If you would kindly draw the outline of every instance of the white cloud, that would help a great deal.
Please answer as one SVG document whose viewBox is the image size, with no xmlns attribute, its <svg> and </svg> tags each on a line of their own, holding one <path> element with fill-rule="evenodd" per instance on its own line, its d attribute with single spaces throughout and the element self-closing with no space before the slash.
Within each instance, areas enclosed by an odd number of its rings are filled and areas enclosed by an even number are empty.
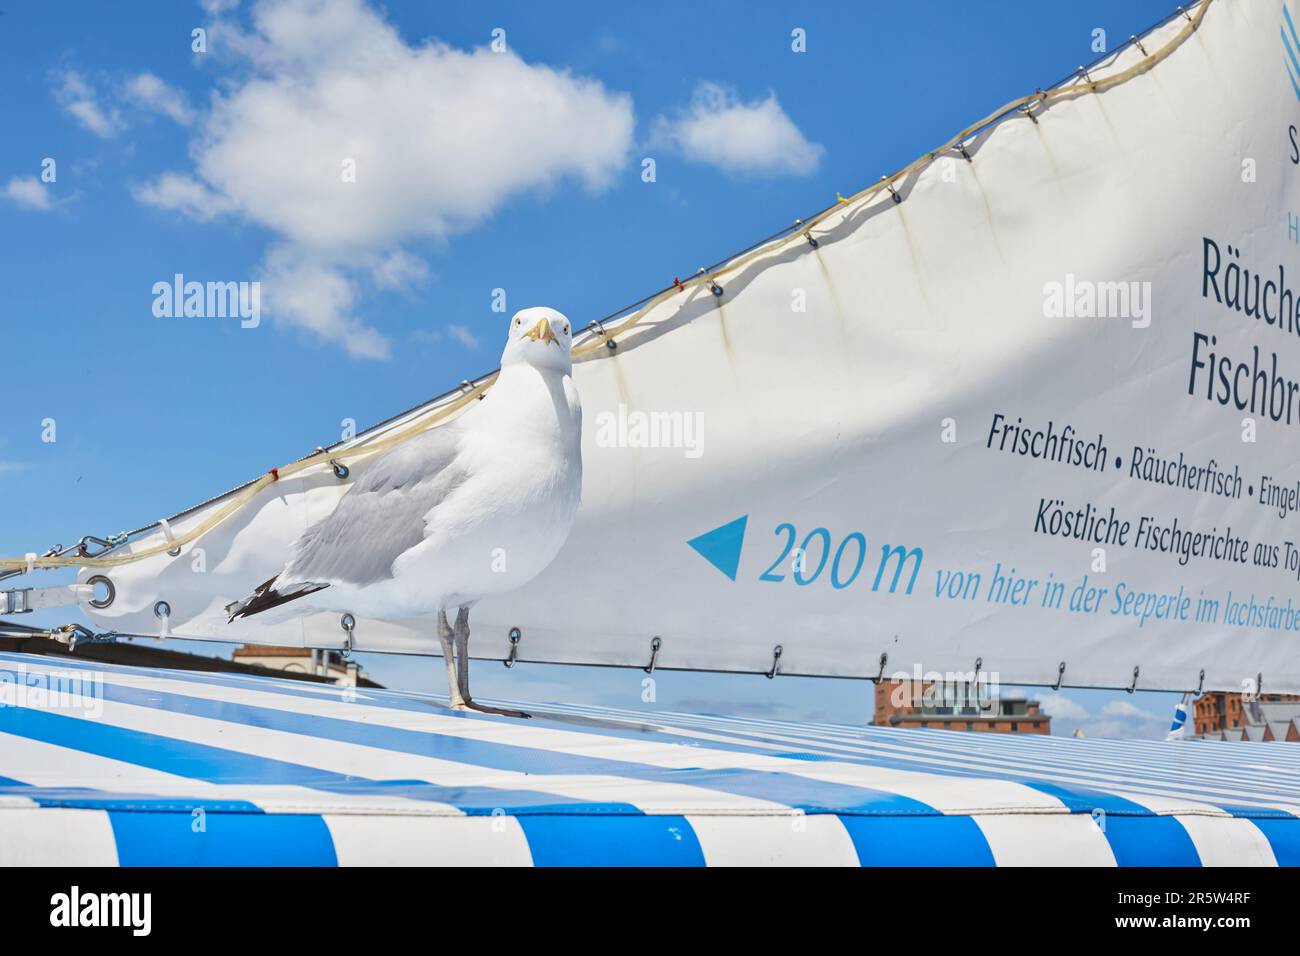
<svg viewBox="0 0 1300 956">
<path fill-rule="evenodd" d="M 1074 700 L 1059 693 L 1054 692 L 1042 694 L 1039 699 L 1043 711 L 1049 715 L 1055 720 L 1062 721 L 1079 722 L 1087 719 L 1089 715 L 1086 709 Z"/>
<path fill-rule="evenodd" d="M 205 12 L 213 16 L 219 16 L 236 8 L 239 4 L 239 0 L 199 0 L 200 5 Z"/>
<path fill-rule="evenodd" d="M 1168 714 L 1163 716 L 1140 708 L 1129 701 L 1116 699 L 1108 702 L 1101 708 L 1099 719 L 1084 725 L 1085 733 L 1090 737 L 1138 739 L 1163 739 L 1171 721 L 1173 711 L 1172 703 Z"/>
<path fill-rule="evenodd" d="M 378 287 L 384 289 L 393 289 L 424 282 L 428 278 L 429 272 L 427 264 L 421 259 L 398 248 L 381 257 L 371 271 L 371 276 Z"/>
<path fill-rule="evenodd" d="M 386 359 L 392 354 L 389 342 L 379 331 L 355 316 L 358 293 L 357 284 L 341 271 L 290 246 L 278 246 L 269 253 L 261 278 L 265 308 L 272 319 L 305 329 L 327 342 L 341 345 L 353 358 Z"/>
<path fill-rule="evenodd" d="M 459 324 L 452 324 L 447 327 L 448 333 L 452 338 L 463 346 L 468 349 L 477 349 L 479 345 L 479 340 L 475 337 L 467 326 Z"/>
<path fill-rule="evenodd" d="M 200 222 L 207 222 L 231 209 L 231 203 L 191 177 L 173 172 L 163 173 L 156 181 L 135 187 L 132 191 L 134 198 L 143 204 L 178 211 L 190 218 Z"/>
<path fill-rule="evenodd" d="M 58 74 L 59 84 L 54 95 L 60 106 L 94 134 L 102 138 L 112 138 L 125 127 L 117 109 L 101 107 L 97 93 L 80 73 L 70 70 Z"/>
<path fill-rule="evenodd" d="M 226 23 L 222 46 L 239 52 L 245 72 L 227 85 L 200 122 L 191 150 L 195 167 L 188 183 L 164 178 L 136 192 L 140 200 L 200 219 L 212 218 L 210 202 L 195 203 L 195 196 L 214 197 L 218 207 L 271 230 L 280 238 L 281 258 L 291 249 L 296 268 L 267 267 L 267 307 L 276 296 L 270 283 L 330 272 L 334 289 L 332 318 L 317 322 L 298 309 L 286 317 L 363 355 L 381 349 L 356 346 L 360 328 L 368 343 L 385 342 L 381 333 L 346 315 L 360 294 L 353 277 L 362 269 L 375 284 L 388 288 L 424 278 L 401 246 L 472 228 L 518 195 L 546 191 L 569 179 L 595 191 L 607 187 L 627 160 L 635 122 L 630 96 L 607 91 L 600 83 L 540 64 L 527 64 L 513 52 L 463 51 L 435 41 L 413 46 L 363 0 L 268 0 L 254 7 L 250 32 Z M 311 292 L 284 290 L 280 302 L 304 301 Z M 347 161 L 355 163 L 355 182 L 343 176 Z"/>
<path fill-rule="evenodd" d="M 15 177 L 10 179 L 1 194 L 19 205 L 30 209 L 47 210 L 51 208 L 51 199 L 47 188 L 35 177 Z"/>
<path fill-rule="evenodd" d="M 145 72 L 132 77 L 125 85 L 124 89 L 127 97 L 137 104 L 167 117 L 182 125 L 189 125 L 193 120 L 195 115 L 184 92 L 168 84 L 152 73 Z"/>
<path fill-rule="evenodd" d="M 776 175 L 780 174 L 809 175 L 817 170 L 825 150 L 821 145 L 810 142 L 781 107 L 773 92 L 764 99 L 742 102 L 733 91 L 715 83 L 703 82 L 696 87 L 689 107 L 674 120 L 659 116 L 652 128 L 651 142 L 677 148 L 687 159 L 708 164 L 732 173 Z"/>
</svg>

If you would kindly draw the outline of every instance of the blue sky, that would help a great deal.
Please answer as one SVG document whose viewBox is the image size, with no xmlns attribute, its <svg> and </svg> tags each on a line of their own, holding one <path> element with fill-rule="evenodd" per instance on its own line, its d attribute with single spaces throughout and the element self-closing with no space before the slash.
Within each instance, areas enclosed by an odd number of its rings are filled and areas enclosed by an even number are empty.
<svg viewBox="0 0 1300 956">
<path fill-rule="evenodd" d="M 1095 29 L 1113 46 L 1169 13 L 1172 0 L 1129 0 L 782 4 L 765 3 L 615 4 L 305 2 L 301 0 L 105 3 L 4 1 L 0 18 L 0 222 L 6 400 L 0 422 L 0 553 L 15 554 L 142 525 L 337 438 L 344 418 L 365 426 L 495 366 L 507 319 L 492 309 L 494 289 L 504 289 L 508 310 L 550 304 L 582 325 L 754 241 L 899 167 L 974 119 L 1094 58 Z M 659 674 L 657 706 L 861 722 L 870 712 L 870 686 L 860 682 Z M 478 693 L 641 706 L 641 672 L 476 664 Z M 1058 733 L 1082 726 L 1092 735 L 1162 735 L 1174 702 L 1169 695 L 1072 692 L 1055 702 Z M 231 319 L 155 317 L 153 285 L 178 273 L 202 281 L 263 283 L 262 321 L 253 329 Z M 373 676 L 390 686 L 439 689 L 437 660 L 368 658 Z M 415 103 L 451 119 L 445 137 L 407 119 Z M 339 153 L 356 160 L 351 192 L 334 172 Z M 192 30 L 202 27 L 207 52 L 193 52 Z M 41 441 L 44 420 L 55 419 L 56 442 Z M 792 51 L 794 29 L 805 31 L 806 52 Z M 490 51 L 495 29 L 504 31 L 505 52 Z M 41 181 L 44 160 L 54 159 L 55 181 Z M 655 160 L 654 182 L 643 181 L 644 159 Z"/>
</svg>

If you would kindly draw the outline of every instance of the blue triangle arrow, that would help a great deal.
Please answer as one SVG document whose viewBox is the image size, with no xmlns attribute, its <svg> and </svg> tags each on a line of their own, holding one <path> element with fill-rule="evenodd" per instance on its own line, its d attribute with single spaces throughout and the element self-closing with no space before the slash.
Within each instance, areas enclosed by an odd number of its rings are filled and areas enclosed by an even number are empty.
<svg viewBox="0 0 1300 956">
<path fill-rule="evenodd" d="M 744 515 L 737 519 L 689 540 L 688 544 L 711 564 L 734 582 L 736 578 L 748 517 Z"/>
</svg>

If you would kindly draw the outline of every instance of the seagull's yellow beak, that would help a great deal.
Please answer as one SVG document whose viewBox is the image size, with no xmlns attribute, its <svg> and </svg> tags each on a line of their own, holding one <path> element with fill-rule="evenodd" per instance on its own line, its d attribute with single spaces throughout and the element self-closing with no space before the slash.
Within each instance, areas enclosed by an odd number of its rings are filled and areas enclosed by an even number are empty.
<svg viewBox="0 0 1300 956">
<path fill-rule="evenodd" d="M 547 318 L 543 317 L 532 329 L 525 333 L 525 337 L 537 341 L 541 341 L 554 344 L 557 340 Z"/>
</svg>

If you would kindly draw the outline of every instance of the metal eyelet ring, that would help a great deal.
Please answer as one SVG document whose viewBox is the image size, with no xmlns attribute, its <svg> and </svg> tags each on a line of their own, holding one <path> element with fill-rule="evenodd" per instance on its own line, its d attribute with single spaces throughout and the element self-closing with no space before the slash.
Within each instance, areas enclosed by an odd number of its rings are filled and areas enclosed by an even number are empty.
<svg viewBox="0 0 1300 956">
<path fill-rule="evenodd" d="M 103 575 L 95 575 L 86 579 L 86 584 L 93 586 L 102 583 L 107 588 L 107 595 L 102 599 L 96 599 L 92 597 L 87 603 L 91 606 L 97 609 L 105 609 L 112 605 L 115 599 L 116 593 L 115 585 L 109 578 Z"/>
<path fill-rule="evenodd" d="M 171 612 L 171 608 L 168 602 L 164 600 L 158 600 L 153 607 L 153 612 L 156 618 L 163 619 L 168 618 Z"/>
</svg>

